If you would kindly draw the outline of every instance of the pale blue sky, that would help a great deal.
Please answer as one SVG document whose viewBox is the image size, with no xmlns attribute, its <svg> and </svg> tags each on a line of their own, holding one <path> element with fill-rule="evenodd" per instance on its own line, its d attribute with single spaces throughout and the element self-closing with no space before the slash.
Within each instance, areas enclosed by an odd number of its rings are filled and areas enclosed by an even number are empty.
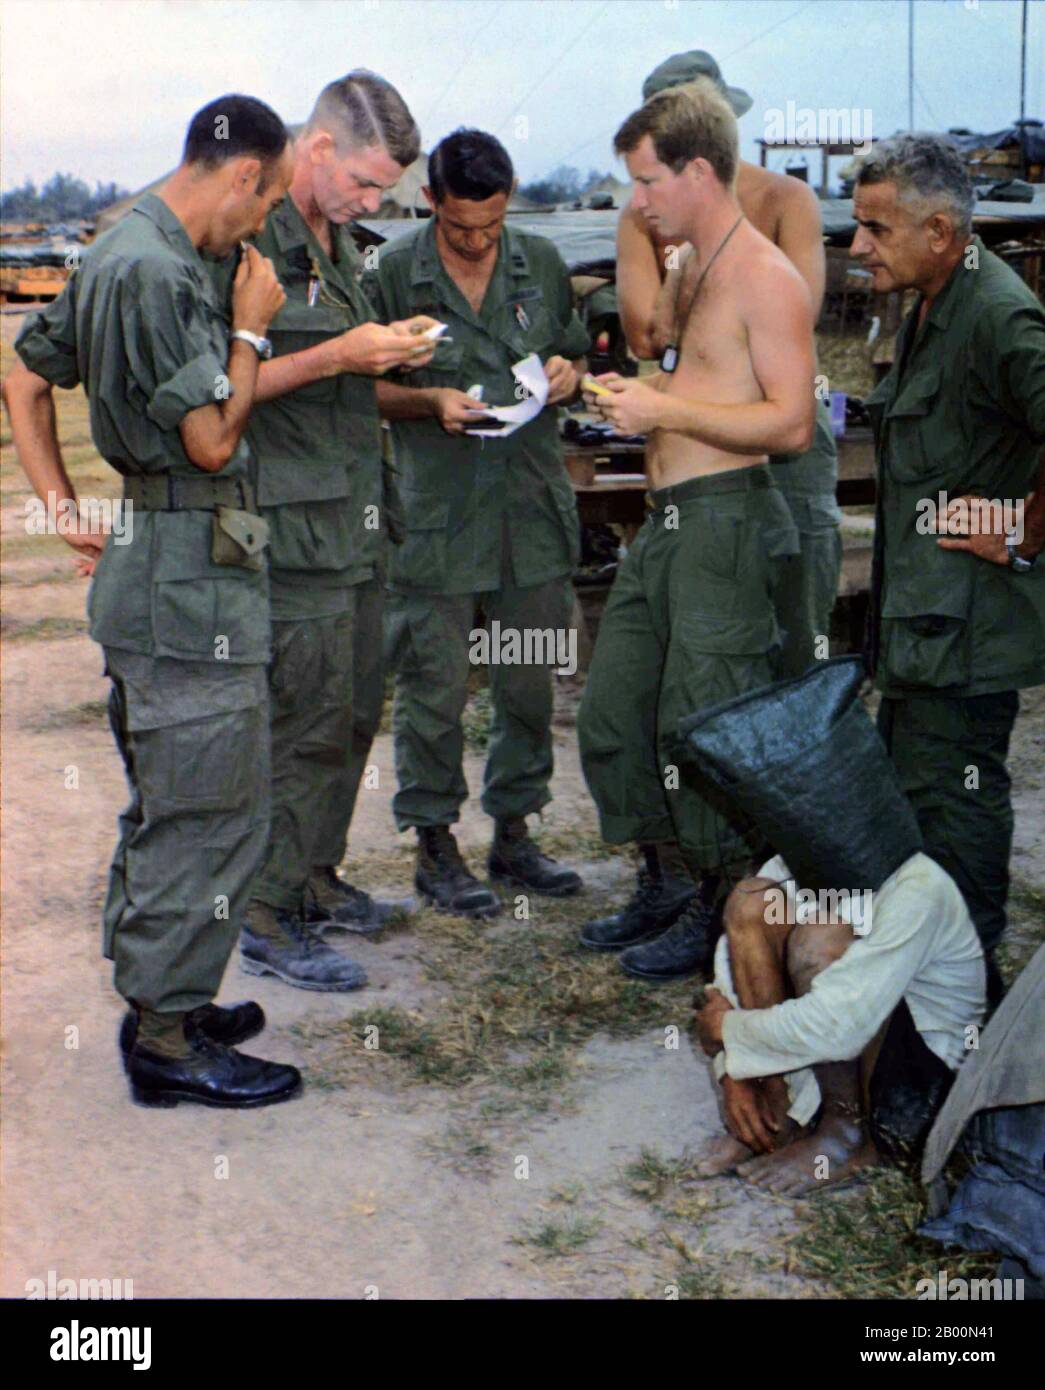
<svg viewBox="0 0 1045 1390">
<path fill-rule="evenodd" d="M 4 0 L 1 66 L 3 187 L 66 169 L 90 181 L 112 179 L 136 189 L 177 163 L 187 121 L 199 106 L 230 89 L 264 98 L 290 123 L 305 118 L 320 87 L 355 66 L 368 66 L 397 84 L 421 126 L 426 149 L 460 123 L 493 130 L 506 142 L 524 182 L 561 163 L 617 169 L 609 146 L 614 129 L 638 102 L 642 79 L 661 59 L 681 49 L 706 48 L 718 58 L 727 81 L 751 91 L 756 105 L 740 122 L 745 155 L 752 159 L 767 109 L 797 106 L 870 109 L 875 135 L 886 135 L 907 124 L 907 0 Z M 1018 115 L 1020 4 L 1015 0 L 920 0 L 915 6 L 917 127 L 943 129 L 954 123 L 989 131 Z M 1027 115 L 1045 118 L 1045 3 L 1030 5 Z M 518 116 L 528 118 L 527 139 L 519 138 Z"/>
</svg>

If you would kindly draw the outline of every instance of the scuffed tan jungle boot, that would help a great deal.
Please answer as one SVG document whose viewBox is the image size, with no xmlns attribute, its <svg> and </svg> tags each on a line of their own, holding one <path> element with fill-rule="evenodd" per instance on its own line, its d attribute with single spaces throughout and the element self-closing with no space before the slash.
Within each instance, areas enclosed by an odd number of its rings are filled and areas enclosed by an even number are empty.
<svg viewBox="0 0 1045 1390">
<path fill-rule="evenodd" d="M 184 1101 L 225 1108 L 250 1108 L 281 1102 L 297 1094 L 301 1090 L 302 1076 L 295 1067 L 249 1056 L 207 1038 L 193 1022 L 193 1015 L 158 1015 L 142 1011 L 134 1045 L 127 1057 L 126 1066 L 132 1099 L 140 1105 L 170 1107 Z"/>
<path fill-rule="evenodd" d="M 259 1034 L 265 1027 L 266 1019 L 262 1008 L 252 1000 L 220 1007 L 212 1003 L 201 1006 L 187 1014 L 188 1019 L 208 1040 L 230 1046 L 241 1043 Z M 132 1006 L 123 1017 L 119 1033 L 119 1047 L 125 1062 L 136 1041 L 139 1027 L 139 1012 Z"/>
<path fill-rule="evenodd" d="M 332 866 L 314 867 L 307 882 L 305 900 L 304 919 L 307 925 L 318 931 L 330 928 L 338 928 L 359 934 L 367 934 L 378 931 L 397 913 L 409 911 L 410 900 L 395 902 L 376 899 L 341 878 Z"/>
<path fill-rule="evenodd" d="M 618 950 L 652 939 L 667 930 L 694 898 L 696 889 L 690 877 L 669 872 L 662 864 L 655 846 L 642 846 L 643 861 L 637 872 L 637 886 L 631 898 L 618 914 L 588 921 L 581 930 L 580 943 L 589 949 L 607 951 Z"/>
<path fill-rule="evenodd" d="M 716 945 L 722 930 L 723 904 L 719 902 L 713 905 L 706 900 L 702 889 L 669 929 L 654 940 L 630 948 L 622 953 L 620 960 L 621 969 L 631 975 L 653 982 L 663 982 L 687 977 L 697 973 L 710 974 Z"/>
<path fill-rule="evenodd" d="M 254 975 L 273 975 L 289 984 L 302 989 L 327 992 L 344 992 L 359 988 L 367 983 L 366 973 L 360 966 L 325 944 L 303 920 L 265 904 L 254 901 L 248 909 L 240 937 L 241 965 L 245 972 Z"/>
<path fill-rule="evenodd" d="M 489 918 L 497 915 L 501 907 L 500 899 L 490 888 L 481 884 L 469 871 L 462 858 L 455 839 L 447 825 L 417 828 L 418 850 L 415 885 L 425 901 L 441 912 L 473 919 Z"/>
<path fill-rule="evenodd" d="M 488 863 L 489 872 L 494 880 L 528 889 L 540 895 L 555 897 L 571 896 L 579 891 L 582 885 L 580 877 L 576 872 L 559 864 L 551 857 L 541 852 L 528 833 L 525 817 L 516 817 L 497 822 L 494 841 L 489 854 Z"/>
</svg>

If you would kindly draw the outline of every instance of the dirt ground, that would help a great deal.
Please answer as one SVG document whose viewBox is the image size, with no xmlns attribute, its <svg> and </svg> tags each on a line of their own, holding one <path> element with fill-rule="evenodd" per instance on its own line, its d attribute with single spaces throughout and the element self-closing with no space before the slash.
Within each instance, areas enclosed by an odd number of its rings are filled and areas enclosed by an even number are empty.
<svg viewBox="0 0 1045 1390">
<path fill-rule="evenodd" d="M 713 1091 L 688 1031 L 692 986 L 622 986 L 612 964 L 573 947 L 579 922 L 625 899 L 631 865 L 603 850 L 578 765 L 568 691 L 562 692 L 553 796 L 541 833 L 551 848 L 585 875 L 585 896 L 485 927 L 448 923 L 425 911 L 376 939 L 332 938 L 370 972 L 370 987 L 352 995 L 312 995 L 229 968 L 220 999 L 257 998 L 270 1018 L 252 1050 L 302 1067 L 308 1084 L 299 1100 L 243 1114 L 188 1106 L 150 1112 L 130 1104 L 115 1044 L 121 1009 L 100 951 L 100 903 L 125 781 L 105 720 L 100 655 L 83 630 L 84 585 L 72 577 L 71 554 L 58 539 L 24 535 L 25 488 L 4 435 L 3 784 L 4 1259 L 0 1294 L 19 1297 L 32 1277 L 133 1279 L 134 1296 L 261 1297 L 820 1296 L 832 1285 L 795 1270 L 788 1250 L 808 1204 L 781 1203 L 728 1178 L 698 1185 L 685 1179 L 686 1157 L 719 1126 Z M 1015 930 L 1033 932 L 1045 879 L 1045 689 L 1027 695 L 1012 758 L 1017 808 Z M 380 787 L 361 792 L 348 867 L 357 883 L 399 895 L 409 891 L 412 852 L 391 821 L 392 741 L 383 733 L 373 749 Z M 82 403 L 63 398 L 61 431 L 80 478 L 106 476 L 89 445 Z M 471 804 L 459 829 L 464 849 L 479 870 L 490 826 Z M 379 1024 L 383 1041 L 373 1052 L 359 1042 L 368 1019 Z M 514 1041 L 507 1020 L 524 1015 L 531 986 L 529 1022 Z M 479 785 L 482 754 L 471 752 L 469 784 Z"/>
</svg>

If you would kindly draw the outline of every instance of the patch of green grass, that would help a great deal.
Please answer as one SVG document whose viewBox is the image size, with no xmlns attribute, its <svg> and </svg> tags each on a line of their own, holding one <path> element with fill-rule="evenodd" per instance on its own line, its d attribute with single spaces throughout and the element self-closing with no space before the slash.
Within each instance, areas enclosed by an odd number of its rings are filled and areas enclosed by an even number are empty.
<svg viewBox="0 0 1045 1390">
<path fill-rule="evenodd" d="M 475 752 L 485 751 L 489 746 L 493 717 L 493 706 L 488 686 L 483 686 L 470 692 L 462 720 L 465 745 L 468 750 Z"/>
<path fill-rule="evenodd" d="M 633 1194 L 651 1202 L 658 1200 L 677 1179 L 684 1165 L 681 1160 L 666 1160 L 655 1150 L 644 1146 L 640 1152 L 640 1158 L 625 1166 L 623 1174 L 629 1188 Z"/>
<path fill-rule="evenodd" d="M 843 1298 L 913 1298 L 918 1280 L 927 1277 L 935 1279 L 944 1262 L 954 1276 L 972 1278 L 992 1273 L 998 1257 L 983 1253 L 967 1254 L 944 1249 L 940 1243 L 919 1236 L 916 1229 L 927 1217 L 924 1195 L 915 1181 L 900 1168 L 875 1169 L 858 1189 L 824 1194 L 800 1208 L 803 1226 L 789 1244 L 791 1266 L 796 1272 L 824 1280 L 832 1292 Z"/>
<path fill-rule="evenodd" d="M 558 1257 L 571 1254 L 582 1248 L 601 1230 L 601 1223 L 593 1219 L 572 1217 L 561 1221 L 546 1221 L 518 1237 L 513 1238 L 513 1243 L 533 1245 L 547 1257 Z"/>
<path fill-rule="evenodd" d="M 447 995 L 422 1012 L 391 1008 L 360 1010 L 343 1019 L 299 1021 L 295 1031 L 317 1049 L 309 1068 L 340 1079 L 345 1086 L 357 1084 L 365 1066 L 392 1065 L 405 1080 L 457 1088 L 481 1078 L 500 1089 L 482 1099 L 489 1119 L 522 1109 L 539 1112 L 562 1100 L 570 1082 L 575 1051 L 598 1032 L 630 1036 L 660 1020 L 674 1004 L 670 990 L 651 991 L 620 973 L 615 961 L 590 956 L 575 944 L 576 910 L 562 904 L 541 904 L 539 920 L 501 925 L 485 932 L 474 924 L 425 912 L 413 921 L 425 974 L 447 987 Z M 369 1025 L 378 1026 L 378 1047 L 365 1047 Z"/>
<path fill-rule="evenodd" d="M 77 726 L 107 726 L 108 702 L 104 700 L 82 702 L 74 706 L 49 710 L 30 722 L 29 727 L 35 732 L 45 732 Z"/>
<path fill-rule="evenodd" d="M 1008 904 L 1008 924 L 1006 932 L 997 949 L 997 961 L 1005 984 L 1010 987 L 1045 939 L 1045 892 L 1024 881 L 1016 881 L 1011 887 Z"/>
<path fill-rule="evenodd" d="M 663 1234 L 664 1242 L 678 1257 L 677 1267 L 665 1284 L 677 1290 L 677 1298 L 684 1299 L 716 1300 L 734 1296 L 735 1289 L 722 1272 L 718 1258 L 701 1249 L 692 1250 L 684 1238 L 666 1230 Z M 659 1296 L 669 1296 L 665 1289 L 658 1292 Z"/>
<path fill-rule="evenodd" d="M 4 637 L 9 642 L 20 641 L 39 641 L 66 638 L 83 634 L 87 632 L 87 622 L 83 619 L 60 617 L 49 617 L 30 622 L 23 622 L 7 619 L 4 624 Z"/>
</svg>

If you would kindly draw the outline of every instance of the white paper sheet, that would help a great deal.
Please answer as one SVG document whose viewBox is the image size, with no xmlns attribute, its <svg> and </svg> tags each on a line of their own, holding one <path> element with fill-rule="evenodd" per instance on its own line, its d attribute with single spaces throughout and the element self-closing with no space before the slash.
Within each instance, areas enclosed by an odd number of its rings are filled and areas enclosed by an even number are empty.
<svg viewBox="0 0 1045 1390">
<path fill-rule="evenodd" d="M 467 433 L 474 437 L 504 438 L 537 416 L 546 404 L 550 388 L 549 382 L 540 358 L 535 352 L 513 365 L 512 370 L 518 382 L 530 392 L 530 397 L 512 406 L 498 407 L 482 406 L 483 414 L 505 422 L 504 429 L 468 429 Z M 481 387 L 474 386 L 468 392 L 481 401 Z"/>
</svg>

